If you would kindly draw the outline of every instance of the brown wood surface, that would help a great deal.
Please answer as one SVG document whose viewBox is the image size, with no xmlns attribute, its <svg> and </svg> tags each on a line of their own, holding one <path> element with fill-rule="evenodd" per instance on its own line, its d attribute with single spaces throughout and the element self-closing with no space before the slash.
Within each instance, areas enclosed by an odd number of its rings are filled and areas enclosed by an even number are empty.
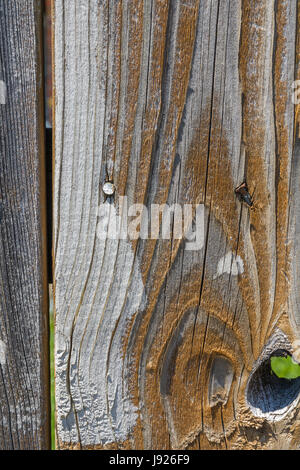
<svg viewBox="0 0 300 470">
<path fill-rule="evenodd" d="M 300 447 L 299 380 L 280 380 L 270 372 L 270 355 L 285 352 L 296 354 L 300 328 L 299 269 L 299 145 L 295 138 L 296 111 L 292 101 L 293 83 L 297 77 L 299 54 L 299 3 L 295 0 L 144 0 L 63 0 L 54 0 L 55 114 L 54 239 L 55 273 L 57 435 L 59 448 L 192 449 L 295 449 Z M 116 193 L 107 203 L 119 210 L 119 196 L 127 195 L 129 204 L 203 204 L 205 208 L 203 229 L 204 243 L 200 250 L 188 251 L 184 240 L 100 240 L 97 236 L 97 208 L 104 200 L 102 186 L 106 178 L 115 183 Z M 234 191 L 245 179 L 254 200 L 254 211 L 239 200 Z"/>
<path fill-rule="evenodd" d="M 5 83 L 6 93 L 5 103 L 0 105 L 0 449 L 47 449 L 50 444 L 48 371 L 49 367 L 48 346 L 48 295 L 46 263 L 44 159 L 44 130 L 42 67 L 42 0 L 0 0 L 0 80 Z"/>
</svg>

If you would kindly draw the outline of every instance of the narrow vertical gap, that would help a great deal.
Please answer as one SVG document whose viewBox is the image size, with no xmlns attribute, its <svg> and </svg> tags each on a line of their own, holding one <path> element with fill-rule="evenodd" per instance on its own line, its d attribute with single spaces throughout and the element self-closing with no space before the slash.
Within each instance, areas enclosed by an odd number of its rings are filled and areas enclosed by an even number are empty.
<svg viewBox="0 0 300 470">
<path fill-rule="evenodd" d="M 295 81 L 300 80 L 300 0 L 297 0 L 296 11 L 296 35 L 295 39 L 296 43 L 295 52 L 295 73 L 294 77 Z M 294 131 L 294 137 L 293 141 L 295 146 L 296 139 L 300 140 L 300 122 L 299 115 L 300 107 L 300 103 L 297 101 L 295 105 Z M 298 90 L 299 86 L 295 89 Z M 298 91 L 297 96 L 298 98 Z"/>
<path fill-rule="evenodd" d="M 45 112 L 44 118 L 45 128 L 45 146 L 46 180 L 47 227 L 47 245 L 48 247 L 47 254 L 49 293 L 49 346 L 50 368 L 50 396 L 51 426 L 51 449 L 55 450 L 55 404 L 54 361 L 54 324 L 53 301 L 52 285 L 53 281 L 52 246 L 52 158 L 52 91 L 53 87 L 52 80 L 52 0 L 43 0 L 43 4 L 44 10 L 43 15 L 44 73 L 44 90 Z"/>
<path fill-rule="evenodd" d="M 47 206 L 47 230 L 48 252 L 48 278 L 50 285 L 52 282 L 52 204 L 52 31 L 51 6 L 52 0 L 44 0 L 44 70 L 45 84 L 44 88 L 45 92 L 45 140 L 46 176 Z"/>
</svg>

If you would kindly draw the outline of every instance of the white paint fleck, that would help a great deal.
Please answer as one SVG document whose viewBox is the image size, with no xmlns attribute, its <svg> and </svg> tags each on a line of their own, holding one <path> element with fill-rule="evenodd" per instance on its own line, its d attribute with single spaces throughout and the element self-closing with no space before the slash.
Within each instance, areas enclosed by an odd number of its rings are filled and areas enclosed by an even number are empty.
<svg viewBox="0 0 300 470">
<path fill-rule="evenodd" d="M 292 343 L 293 353 L 293 359 L 297 361 L 298 362 L 300 362 L 300 340 L 296 340 Z"/>
<path fill-rule="evenodd" d="M 228 252 L 226 255 L 219 260 L 217 268 L 217 273 L 214 277 L 214 280 L 215 279 L 225 273 L 230 274 L 233 276 L 236 276 L 243 273 L 244 271 L 244 266 L 243 261 L 240 256 L 235 256 L 232 252 Z"/>
<path fill-rule="evenodd" d="M 4 366 L 6 363 L 6 349 L 7 349 L 5 344 L 4 342 L 0 340 L 0 362 L 1 366 Z"/>
<path fill-rule="evenodd" d="M 4 105 L 6 104 L 6 100 L 7 92 L 6 85 L 4 81 L 0 80 L 0 105 Z"/>
</svg>

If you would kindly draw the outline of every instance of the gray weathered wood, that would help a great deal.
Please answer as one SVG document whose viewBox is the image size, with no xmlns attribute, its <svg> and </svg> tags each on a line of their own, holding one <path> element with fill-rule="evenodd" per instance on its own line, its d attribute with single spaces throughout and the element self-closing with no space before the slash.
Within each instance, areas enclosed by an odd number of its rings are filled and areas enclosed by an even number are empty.
<svg viewBox="0 0 300 470">
<path fill-rule="evenodd" d="M 0 80 L 5 84 L 6 94 L 0 106 L 0 449 L 49 449 L 49 394 L 48 319 L 46 265 L 44 158 L 44 130 L 42 71 L 42 0 L 0 0 Z"/>
<path fill-rule="evenodd" d="M 271 374 L 269 358 L 276 350 L 294 352 L 299 333 L 298 245 L 295 241 L 298 218 L 299 171 L 294 149 L 295 110 L 292 101 L 292 84 L 296 76 L 297 0 L 177 0 L 113 0 L 55 0 L 55 188 L 54 227 L 56 338 L 56 386 L 58 443 L 61 448 L 241 449 L 299 448 L 299 381 L 282 383 Z M 188 251 L 184 240 L 100 240 L 97 236 L 97 208 L 104 199 L 101 187 L 107 177 L 115 184 L 116 194 L 105 203 L 120 212 L 119 196 L 128 196 L 128 204 L 201 204 L 205 206 L 202 233 L 204 241 L 198 250 Z M 234 190 L 246 178 L 256 209 L 251 210 L 237 198 Z"/>
</svg>

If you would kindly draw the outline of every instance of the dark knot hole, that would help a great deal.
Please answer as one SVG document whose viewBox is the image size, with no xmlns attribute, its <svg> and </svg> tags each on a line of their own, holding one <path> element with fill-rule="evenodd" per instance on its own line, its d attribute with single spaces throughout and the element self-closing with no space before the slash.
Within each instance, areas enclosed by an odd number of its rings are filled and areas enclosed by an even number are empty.
<svg viewBox="0 0 300 470">
<path fill-rule="evenodd" d="M 291 356 L 290 352 L 280 349 L 275 351 L 260 364 L 250 378 L 247 390 L 247 400 L 249 405 L 254 408 L 265 414 L 279 411 L 291 405 L 298 396 L 300 391 L 300 378 L 292 379 L 280 378 L 271 370 L 271 357 L 287 356 Z"/>
</svg>

